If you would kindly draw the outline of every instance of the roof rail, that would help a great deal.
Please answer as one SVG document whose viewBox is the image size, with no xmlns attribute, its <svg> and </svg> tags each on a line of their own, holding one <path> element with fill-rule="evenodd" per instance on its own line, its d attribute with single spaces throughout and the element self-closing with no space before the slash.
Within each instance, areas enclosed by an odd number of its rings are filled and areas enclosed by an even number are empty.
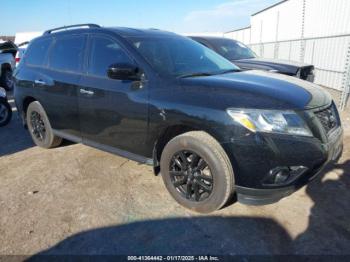
<svg viewBox="0 0 350 262">
<path fill-rule="evenodd" d="M 96 24 L 74 24 L 76 25 L 65 26 L 52 29 L 48 30 L 44 32 L 44 35 L 50 34 L 55 31 L 59 31 L 66 30 L 72 28 L 86 27 L 91 28 L 100 28 L 100 26 Z"/>
</svg>

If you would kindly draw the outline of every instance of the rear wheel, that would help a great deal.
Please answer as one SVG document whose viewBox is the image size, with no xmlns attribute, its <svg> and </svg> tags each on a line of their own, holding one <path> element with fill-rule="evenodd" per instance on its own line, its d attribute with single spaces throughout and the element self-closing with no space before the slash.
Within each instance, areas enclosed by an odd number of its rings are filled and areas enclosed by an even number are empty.
<svg viewBox="0 0 350 262">
<path fill-rule="evenodd" d="M 166 187 L 174 199 L 183 206 L 192 210 L 202 213 L 209 213 L 219 209 L 225 204 L 233 193 L 234 187 L 234 177 L 231 164 L 227 155 L 219 143 L 207 133 L 200 131 L 196 131 L 183 134 L 172 139 L 165 147 L 162 153 L 161 160 L 161 174 Z"/>
<path fill-rule="evenodd" d="M 58 137 L 54 135 L 49 121 L 45 111 L 41 105 L 38 101 L 33 101 L 28 107 L 26 114 L 26 119 L 29 131 L 34 142 L 37 146 L 44 148 L 53 148 L 59 146 L 62 142 L 62 138 Z"/>
<path fill-rule="evenodd" d="M 9 69 L 4 69 L 1 74 L 0 83 L 1 86 L 5 88 L 5 90 L 9 91 L 13 89 L 14 83 L 13 77 L 12 75 L 12 71 Z"/>
<path fill-rule="evenodd" d="M 12 117 L 12 111 L 11 107 L 7 101 L 1 99 L 0 102 L 0 127 L 7 125 L 10 121 Z"/>
</svg>

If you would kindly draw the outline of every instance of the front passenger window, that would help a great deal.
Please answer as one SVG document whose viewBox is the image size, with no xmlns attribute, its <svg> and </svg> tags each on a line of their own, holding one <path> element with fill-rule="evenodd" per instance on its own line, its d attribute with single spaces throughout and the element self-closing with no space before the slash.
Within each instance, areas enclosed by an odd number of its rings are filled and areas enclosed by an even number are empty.
<svg viewBox="0 0 350 262">
<path fill-rule="evenodd" d="M 107 77 L 107 71 L 110 65 L 118 63 L 125 63 L 132 64 L 131 60 L 125 52 L 120 46 L 119 44 L 112 40 L 108 38 L 102 37 L 94 37 L 91 42 L 91 48 L 89 64 L 88 73 L 91 75 Z"/>
</svg>

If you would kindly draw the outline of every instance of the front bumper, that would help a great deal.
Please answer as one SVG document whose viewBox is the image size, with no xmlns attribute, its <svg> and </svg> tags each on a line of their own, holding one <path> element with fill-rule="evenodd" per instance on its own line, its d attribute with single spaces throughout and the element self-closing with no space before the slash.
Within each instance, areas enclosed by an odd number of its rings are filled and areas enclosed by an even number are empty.
<svg viewBox="0 0 350 262">
<path fill-rule="evenodd" d="M 338 161 L 342 154 L 343 146 L 343 129 L 340 127 L 330 134 L 326 143 L 321 143 L 317 138 L 300 138 L 284 136 L 270 136 L 257 138 L 249 144 L 245 142 L 245 146 L 242 145 L 242 141 L 236 141 L 227 145 L 231 149 L 230 152 L 241 152 L 231 155 L 234 167 L 234 169 L 238 171 L 236 175 L 236 191 L 238 201 L 244 204 L 253 205 L 264 205 L 274 203 L 296 191 L 317 177 L 326 166 Z M 292 179 L 287 184 L 281 185 L 264 185 L 262 182 L 268 171 L 277 166 L 296 166 L 294 165 L 307 167 L 307 171 Z"/>
</svg>

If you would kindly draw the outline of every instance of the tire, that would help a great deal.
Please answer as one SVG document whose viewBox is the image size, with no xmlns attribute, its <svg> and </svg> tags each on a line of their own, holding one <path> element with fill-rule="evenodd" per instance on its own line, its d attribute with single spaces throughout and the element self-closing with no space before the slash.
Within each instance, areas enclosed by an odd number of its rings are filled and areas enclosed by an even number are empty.
<svg viewBox="0 0 350 262">
<path fill-rule="evenodd" d="M 26 114 L 26 120 L 28 127 L 28 129 L 35 144 L 40 147 L 48 149 L 58 147 L 62 142 L 62 138 L 58 137 L 54 135 L 48 118 L 46 112 L 38 101 L 33 101 L 28 107 Z"/>
<path fill-rule="evenodd" d="M 191 210 L 201 213 L 209 213 L 222 208 L 234 192 L 234 173 L 229 159 L 226 153 L 219 143 L 210 135 L 202 131 L 192 131 L 178 136 L 169 141 L 162 153 L 160 162 L 162 178 L 167 189 L 174 199 L 183 206 Z M 184 166 L 187 166 L 187 171 L 184 173 Z"/>
<path fill-rule="evenodd" d="M 4 87 L 5 89 L 5 90 L 9 91 L 13 89 L 14 83 L 12 73 L 13 72 L 9 69 L 4 69 L 1 74 L 0 82 L 0 86 Z"/>
<path fill-rule="evenodd" d="M 11 120 L 12 116 L 12 110 L 10 105 L 6 100 L 2 99 L 0 99 L 0 127 L 6 126 Z"/>
</svg>

